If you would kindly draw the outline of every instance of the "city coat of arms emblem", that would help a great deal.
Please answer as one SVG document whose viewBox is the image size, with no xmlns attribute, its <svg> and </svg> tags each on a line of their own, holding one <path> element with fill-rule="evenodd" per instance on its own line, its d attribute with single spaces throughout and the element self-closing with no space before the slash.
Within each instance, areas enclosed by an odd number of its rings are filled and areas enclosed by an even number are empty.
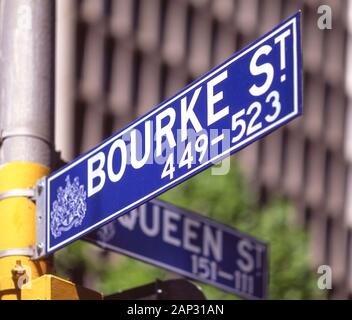
<svg viewBox="0 0 352 320">
<path fill-rule="evenodd" d="M 86 192 L 83 185 L 80 185 L 78 176 L 74 178 L 72 184 L 69 175 L 65 177 L 66 184 L 65 188 L 59 187 L 57 190 L 57 199 L 53 203 L 51 214 L 51 232 L 54 237 L 57 238 L 61 236 L 63 232 L 69 231 L 73 227 L 77 227 L 81 225 L 86 213 L 87 208 L 86 201 Z"/>
</svg>

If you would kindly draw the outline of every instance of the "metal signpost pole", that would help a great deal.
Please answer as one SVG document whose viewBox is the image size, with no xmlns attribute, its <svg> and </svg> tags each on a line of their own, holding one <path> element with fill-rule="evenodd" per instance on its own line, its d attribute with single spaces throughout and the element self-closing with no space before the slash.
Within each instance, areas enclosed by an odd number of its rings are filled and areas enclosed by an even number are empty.
<svg viewBox="0 0 352 320">
<path fill-rule="evenodd" d="M 51 162 L 53 127 L 54 77 L 54 57 L 55 1 L 2 0 L 1 5 L 0 63 L 1 77 L 1 136 L 0 199 L 0 299 L 20 299 L 21 285 L 50 271 L 49 260 L 42 260 L 34 262 L 30 260 L 35 242 L 35 221 L 34 186 L 37 180 L 43 176 L 48 174 Z"/>
</svg>

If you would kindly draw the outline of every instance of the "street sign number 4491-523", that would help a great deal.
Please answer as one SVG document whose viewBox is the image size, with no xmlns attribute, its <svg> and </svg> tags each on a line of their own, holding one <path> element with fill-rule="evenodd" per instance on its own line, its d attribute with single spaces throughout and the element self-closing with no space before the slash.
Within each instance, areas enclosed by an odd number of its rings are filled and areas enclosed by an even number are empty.
<svg viewBox="0 0 352 320">
<path fill-rule="evenodd" d="M 37 240 L 43 249 L 38 255 L 48 254 L 96 229 L 182 182 L 227 156 L 264 136 L 300 115 L 302 111 L 302 87 L 300 31 L 300 13 L 297 13 L 264 36 L 237 53 L 222 64 L 201 77 L 130 125 L 112 136 L 87 153 L 47 177 L 43 194 L 45 205 L 40 206 Z"/>
</svg>

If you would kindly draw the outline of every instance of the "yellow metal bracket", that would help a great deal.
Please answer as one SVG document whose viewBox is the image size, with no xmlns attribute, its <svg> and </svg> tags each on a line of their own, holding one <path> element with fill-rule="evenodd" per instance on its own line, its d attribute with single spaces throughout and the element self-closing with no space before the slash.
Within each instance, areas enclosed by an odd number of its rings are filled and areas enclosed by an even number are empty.
<svg viewBox="0 0 352 320">
<path fill-rule="evenodd" d="M 71 282 L 57 277 L 52 275 L 44 275 L 26 284 L 22 287 L 21 294 L 21 299 L 24 300 L 102 300 L 103 298 L 101 294 L 89 289 L 84 288 L 75 284 Z"/>
</svg>

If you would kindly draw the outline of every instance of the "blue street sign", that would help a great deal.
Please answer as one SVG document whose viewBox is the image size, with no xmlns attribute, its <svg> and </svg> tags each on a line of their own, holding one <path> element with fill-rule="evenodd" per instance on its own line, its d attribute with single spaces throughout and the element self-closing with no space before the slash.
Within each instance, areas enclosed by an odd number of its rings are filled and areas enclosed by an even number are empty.
<svg viewBox="0 0 352 320">
<path fill-rule="evenodd" d="M 193 279 L 203 282 L 245 298 L 256 299 L 266 299 L 268 280 L 268 260 L 266 244 L 248 235 L 195 213 L 174 206 L 159 200 L 153 200 L 127 214 L 106 225 L 97 231 L 86 236 L 86 240 L 106 249 L 121 253 Z"/>
<path fill-rule="evenodd" d="M 41 249 L 39 256 L 50 253 L 58 249 L 130 211 L 239 150 L 292 120 L 302 113 L 302 80 L 300 34 L 300 13 L 298 12 L 279 26 L 185 88 L 124 129 L 118 132 L 93 149 L 47 177 L 44 189 L 46 213 L 41 215 L 39 220 L 46 224 L 44 235 L 39 227 L 38 245 Z"/>
</svg>

